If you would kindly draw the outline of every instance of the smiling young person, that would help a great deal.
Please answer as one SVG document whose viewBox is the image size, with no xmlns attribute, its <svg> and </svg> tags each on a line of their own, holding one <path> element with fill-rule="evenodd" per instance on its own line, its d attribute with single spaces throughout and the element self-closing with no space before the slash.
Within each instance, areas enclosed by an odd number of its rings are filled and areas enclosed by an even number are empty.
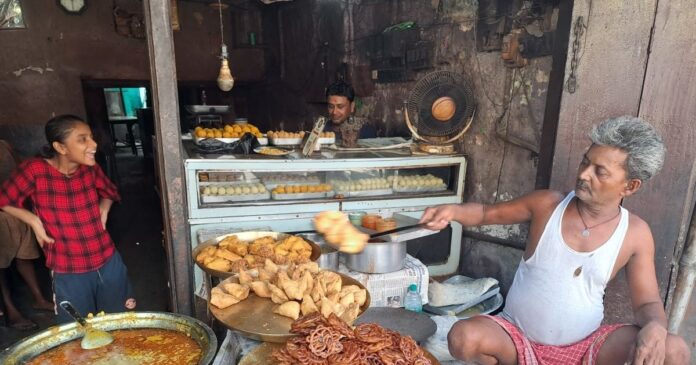
<svg viewBox="0 0 696 365">
<path fill-rule="evenodd" d="M 125 267 L 106 229 L 108 214 L 113 202 L 121 200 L 116 187 L 105 175 L 95 160 L 97 145 L 87 124 L 81 118 L 71 115 L 61 115 L 49 120 L 44 128 L 48 144 L 42 152 L 42 156 L 26 160 L 20 164 L 0 189 L 0 209 L 28 224 L 32 229 L 46 257 L 46 265 L 52 272 L 55 303 L 68 299 L 81 313 L 112 312 L 120 312 L 135 307 Z M 61 310 L 57 310 L 57 323 L 65 323 L 72 319 Z M 26 200 L 32 201 L 32 211 L 25 209 Z"/>
<path fill-rule="evenodd" d="M 687 364 L 690 356 L 688 347 L 682 338 L 667 332 L 667 320 L 658 288 L 654 262 L 655 245 L 648 223 L 621 206 L 622 200 L 635 194 L 641 186 L 661 169 L 666 151 L 660 137 L 652 126 L 638 118 L 626 116 L 608 120 L 594 127 L 590 135 L 592 144 L 584 155 L 579 167 L 574 191 L 567 194 L 546 190 L 536 191 L 516 199 L 487 206 L 475 203 L 442 206 L 426 209 L 421 221 L 433 229 L 441 229 L 453 219 L 465 226 L 530 222 L 530 231 L 525 251 L 508 294 L 503 312 L 497 316 L 479 316 L 457 322 L 448 335 L 450 351 L 454 357 L 483 364 L 641 364 Z M 626 269 L 635 323 L 602 325 L 604 308 L 603 301 L 606 286 L 622 268 Z"/>
</svg>

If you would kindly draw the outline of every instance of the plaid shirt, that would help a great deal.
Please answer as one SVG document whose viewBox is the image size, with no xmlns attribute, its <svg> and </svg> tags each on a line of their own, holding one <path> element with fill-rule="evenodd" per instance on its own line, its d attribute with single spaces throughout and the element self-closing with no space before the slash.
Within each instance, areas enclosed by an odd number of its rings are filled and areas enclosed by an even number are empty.
<svg viewBox="0 0 696 365">
<path fill-rule="evenodd" d="M 57 273 L 81 273 L 96 270 L 105 264 L 115 251 L 115 247 L 108 233 L 103 227 L 100 216 L 99 201 L 104 198 L 116 201 L 120 200 L 117 188 L 105 175 L 97 164 L 93 167 L 82 165 L 70 176 L 66 176 L 40 158 L 33 158 L 22 162 L 0 189 L 0 207 L 10 206 L 23 207 L 27 198 L 31 199 L 35 213 L 41 220 L 48 236 L 56 241 L 51 244 L 44 244 L 43 248 L 46 258 L 46 266 Z"/>
</svg>

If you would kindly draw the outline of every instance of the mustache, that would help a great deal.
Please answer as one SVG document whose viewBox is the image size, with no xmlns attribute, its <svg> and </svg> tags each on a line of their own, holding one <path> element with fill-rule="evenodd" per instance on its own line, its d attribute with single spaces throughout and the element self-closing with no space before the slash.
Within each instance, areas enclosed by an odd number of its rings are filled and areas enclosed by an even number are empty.
<svg viewBox="0 0 696 365">
<path fill-rule="evenodd" d="M 589 187 L 587 183 L 581 180 L 576 180 L 576 188 L 583 189 L 588 189 Z"/>
</svg>

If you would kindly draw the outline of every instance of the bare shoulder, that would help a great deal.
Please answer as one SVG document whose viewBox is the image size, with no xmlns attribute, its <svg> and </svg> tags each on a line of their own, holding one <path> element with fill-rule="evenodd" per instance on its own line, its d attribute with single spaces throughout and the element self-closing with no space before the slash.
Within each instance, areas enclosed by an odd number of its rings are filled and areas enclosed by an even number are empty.
<svg viewBox="0 0 696 365">
<path fill-rule="evenodd" d="M 529 200 L 535 211 L 541 212 L 545 212 L 554 210 L 557 205 L 564 199 L 566 195 L 558 191 L 550 190 L 537 190 L 530 193 L 526 196 Z"/>
<path fill-rule="evenodd" d="M 646 250 L 649 250 L 646 252 L 652 252 L 654 249 L 654 242 L 652 233 L 649 225 L 641 218 L 637 215 L 629 212 L 629 225 L 626 240 L 632 247 L 634 253 Z"/>
</svg>

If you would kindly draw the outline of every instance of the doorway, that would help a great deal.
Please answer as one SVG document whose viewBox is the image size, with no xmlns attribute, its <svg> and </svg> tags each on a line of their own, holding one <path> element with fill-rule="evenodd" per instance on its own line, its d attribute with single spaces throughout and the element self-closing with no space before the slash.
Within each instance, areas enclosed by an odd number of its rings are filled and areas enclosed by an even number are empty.
<svg viewBox="0 0 696 365">
<path fill-rule="evenodd" d="M 163 243 L 163 227 L 160 198 L 157 193 L 152 152 L 151 138 L 154 132 L 149 81 L 83 79 L 82 84 L 87 120 L 98 144 L 98 162 L 108 176 L 116 184 L 121 195 L 121 202 L 113 206 L 106 226 L 125 262 L 138 304 L 137 310 L 158 311 L 168 311 L 167 263 Z"/>
</svg>

